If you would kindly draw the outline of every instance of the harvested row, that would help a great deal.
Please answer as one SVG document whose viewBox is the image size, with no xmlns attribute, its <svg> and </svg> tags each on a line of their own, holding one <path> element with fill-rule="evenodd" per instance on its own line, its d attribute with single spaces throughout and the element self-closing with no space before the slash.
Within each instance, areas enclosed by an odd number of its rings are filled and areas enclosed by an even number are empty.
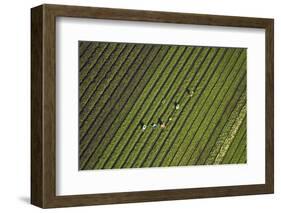
<svg viewBox="0 0 281 213">
<path fill-rule="evenodd" d="M 237 93 L 233 93 L 233 97 L 230 99 L 235 99 L 235 101 L 230 102 L 225 109 L 220 109 L 224 111 L 223 112 L 222 115 L 216 124 L 212 131 L 210 136 L 209 137 L 205 137 L 206 141 L 206 143 L 201 146 L 199 146 L 199 149 L 195 155 L 196 156 L 191 163 L 194 164 L 205 164 L 208 157 L 212 150 L 217 144 L 218 147 L 220 142 L 218 140 L 221 133 L 228 130 L 231 125 L 233 120 L 233 116 L 235 117 L 241 108 L 241 104 L 237 104 L 239 103 L 239 99 L 242 94 L 245 93 L 245 87 L 246 81 L 245 74 L 245 70 L 243 67 L 242 71 L 240 68 L 240 72 L 233 72 L 237 74 L 236 76 L 236 80 L 232 80 L 238 82 L 236 83 L 237 87 L 233 90 Z M 244 65 L 242 62 L 242 66 L 243 66 Z"/>
<path fill-rule="evenodd" d="M 224 157 L 224 156 L 229 148 L 229 147 L 233 141 L 243 121 L 246 117 L 246 105 L 244 105 L 236 119 L 233 125 L 229 131 L 226 137 L 222 143 L 220 150 L 217 154 L 214 161 L 213 160 L 213 164 L 219 164 L 222 160 Z"/>
<path fill-rule="evenodd" d="M 184 135 L 179 133 L 183 131 L 186 132 L 188 129 L 185 124 L 190 124 L 193 120 L 189 120 L 189 116 L 191 116 L 196 108 L 196 104 L 198 100 L 205 99 L 202 95 L 205 87 L 210 84 L 210 86 L 214 84 L 217 78 L 213 74 L 216 70 L 218 65 L 218 61 L 228 59 L 229 55 L 230 54 L 226 54 L 226 57 L 224 57 L 225 49 L 220 49 L 218 53 L 214 59 L 210 62 L 205 64 L 204 66 L 200 67 L 199 73 L 201 73 L 200 79 L 197 81 L 192 83 L 191 86 L 196 88 L 194 97 L 191 98 L 189 102 L 185 101 L 181 111 L 177 113 L 177 118 L 173 124 L 172 131 L 168 133 L 164 132 L 161 136 L 163 142 L 159 148 L 158 147 L 157 155 L 152 165 L 162 165 L 163 162 L 165 163 L 163 165 L 168 165 L 171 160 L 179 147 Z"/>
<path fill-rule="evenodd" d="M 188 165 L 193 165 L 197 163 L 199 159 L 207 158 L 209 153 L 208 151 L 208 147 L 210 147 L 212 143 L 218 143 L 218 136 L 222 130 L 225 126 L 231 124 L 231 120 L 233 120 L 234 119 L 230 116 L 233 115 L 237 115 L 242 107 L 241 104 L 243 104 L 243 100 L 245 93 L 242 94 L 242 97 L 239 97 L 238 94 L 241 94 L 241 90 L 236 93 L 233 94 L 233 98 L 231 98 L 229 102 L 224 109 L 224 110 L 221 116 L 216 122 L 210 124 L 214 127 L 213 128 L 209 127 L 208 130 L 209 134 L 206 133 L 202 134 L 201 139 L 196 149 L 192 154 L 190 159 L 188 163 Z M 215 139 L 214 141 L 211 139 Z M 240 98 L 239 100 L 237 99 Z"/>
<path fill-rule="evenodd" d="M 228 129 L 229 130 L 224 130 L 218 139 L 218 143 L 214 144 L 217 146 L 214 146 L 212 152 L 211 152 L 209 157 L 206 162 L 209 160 L 210 164 L 215 164 L 219 163 L 222 159 L 223 156 L 225 153 L 228 149 L 230 144 L 229 143 L 233 142 L 233 140 L 235 137 L 243 122 L 243 121 L 246 117 L 246 111 L 247 107 L 246 104 L 244 104 L 241 109 L 239 113 L 240 114 L 237 114 L 235 119 L 233 123 Z"/>
<path fill-rule="evenodd" d="M 197 124 L 200 120 L 201 122 L 199 127 L 193 126 L 196 132 L 192 136 L 192 130 L 188 135 L 185 140 L 187 142 L 187 146 L 182 155 L 180 153 L 181 159 L 179 165 L 183 165 L 187 164 L 192 165 L 196 162 L 196 156 L 201 153 L 202 147 L 208 143 L 208 139 L 212 133 L 212 130 L 217 129 L 215 124 L 219 122 L 221 117 L 225 117 L 229 114 L 226 113 L 236 108 L 237 108 L 236 104 L 240 96 L 243 91 L 240 84 L 240 79 L 242 79 L 243 73 L 239 68 L 243 62 L 244 58 L 240 56 L 235 64 L 228 63 L 229 67 L 227 67 L 219 79 L 214 88 L 212 92 L 206 102 L 201 104 L 203 106 L 198 117 L 195 120 Z M 227 122 L 231 122 L 231 119 L 228 119 Z M 226 108 L 229 108 L 228 111 L 225 111 Z M 230 72 L 227 72 L 229 68 Z M 238 69 L 234 69 L 237 67 Z"/>
<path fill-rule="evenodd" d="M 223 159 L 220 163 L 222 164 L 226 164 L 230 163 L 231 159 L 233 156 L 236 150 L 239 145 L 240 142 L 243 138 L 246 133 L 246 129 L 247 119 L 245 118 L 238 132 L 235 137 L 233 142 L 232 142 L 225 155 Z"/>
<path fill-rule="evenodd" d="M 229 122 L 225 125 L 223 130 L 219 137 L 217 138 L 216 142 L 211 151 L 208 157 L 205 162 L 205 164 L 214 164 L 217 156 L 218 156 L 219 152 L 224 144 L 225 143 L 227 143 L 227 140 L 232 140 L 243 120 L 246 115 L 246 105 L 244 105 L 241 109 L 236 118 L 234 121 L 230 118 L 233 116 L 230 116 Z M 232 114 L 233 114 L 236 112 L 234 111 Z M 224 132 L 227 132 L 225 135 Z"/>
</svg>

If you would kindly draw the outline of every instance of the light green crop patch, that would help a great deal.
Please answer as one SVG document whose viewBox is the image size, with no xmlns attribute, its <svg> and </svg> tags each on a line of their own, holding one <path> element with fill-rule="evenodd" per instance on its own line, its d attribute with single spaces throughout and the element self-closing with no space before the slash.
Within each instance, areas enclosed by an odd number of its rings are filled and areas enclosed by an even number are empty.
<svg viewBox="0 0 281 213">
<path fill-rule="evenodd" d="M 247 162 L 247 118 L 246 76 L 247 70 L 247 48 L 210 47 L 173 45 L 145 44 L 79 41 L 79 170 L 163 167 L 230 164 L 242 164 Z"/>
</svg>

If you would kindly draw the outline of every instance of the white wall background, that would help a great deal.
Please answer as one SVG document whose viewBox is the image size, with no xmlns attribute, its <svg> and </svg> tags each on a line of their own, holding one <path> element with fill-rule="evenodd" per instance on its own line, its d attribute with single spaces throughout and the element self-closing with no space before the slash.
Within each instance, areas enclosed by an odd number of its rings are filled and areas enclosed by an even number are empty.
<svg viewBox="0 0 281 213">
<path fill-rule="evenodd" d="M 281 175 L 280 165 L 281 157 L 280 145 L 281 135 L 280 131 L 281 125 L 281 114 L 278 110 L 281 106 L 281 86 L 280 63 L 277 59 L 281 57 L 280 41 L 281 19 L 279 0 L 255 0 L 237 0 L 233 1 L 225 0 L 143 0 L 136 1 L 132 0 L 99 0 L 85 1 L 65 0 L 44 2 L 37 0 L 20 1 L 10 0 L 1 2 L 0 13 L 1 18 L 0 49 L 0 70 L 1 74 L 0 81 L 0 135 L 1 139 L 0 160 L 1 169 L 0 178 L 0 212 L 10 212 L 14 211 L 29 212 L 38 212 L 43 210 L 29 205 L 30 179 L 30 59 L 30 8 L 43 3 L 49 3 L 109 7 L 137 9 L 216 14 L 275 18 L 275 141 L 275 195 L 264 195 L 206 199 L 132 204 L 113 205 L 105 206 L 52 209 L 48 212 L 62 212 L 66 211 L 73 212 L 120 212 L 124 213 L 129 212 L 157 211 L 162 212 L 190 212 L 252 212 L 256 211 L 277 212 L 280 205 L 281 191 L 280 179 Z"/>
</svg>

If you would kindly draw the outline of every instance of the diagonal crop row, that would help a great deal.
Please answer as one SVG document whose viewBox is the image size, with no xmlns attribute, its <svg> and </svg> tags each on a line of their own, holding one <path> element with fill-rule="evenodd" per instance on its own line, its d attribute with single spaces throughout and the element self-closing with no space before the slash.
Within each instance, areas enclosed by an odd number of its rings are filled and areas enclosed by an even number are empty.
<svg viewBox="0 0 281 213">
<path fill-rule="evenodd" d="M 108 159 L 113 156 L 110 154 L 114 153 L 117 148 L 117 144 L 119 147 L 122 142 L 123 142 L 122 138 L 127 131 L 131 127 L 133 126 L 132 121 L 136 122 L 136 115 L 139 115 L 144 106 L 145 101 L 148 97 L 149 94 L 158 87 L 161 83 L 165 81 L 166 77 L 166 69 L 169 63 L 174 63 L 173 60 L 178 57 L 180 53 L 181 55 L 181 50 L 174 46 L 172 46 L 165 57 L 155 71 L 153 76 L 149 82 L 147 84 L 144 89 L 142 93 L 138 98 L 134 105 L 133 109 L 128 112 L 127 116 L 120 127 L 115 134 L 114 138 L 112 140 L 108 145 L 102 152 L 102 157 L 98 159 L 98 161 L 96 165 L 93 166 L 96 168 L 102 168 L 103 166 L 108 160 Z"/>
<path fill-rule="evenodd" d="M 113 44 L 108 46 L 107 51 L 104 52 L 94 65 L 94 66 L 91 67 L 87 75 L 84 80 L 80 83 L 79 90 L 79 101 L 81 101 L 87 90 L 88 90 L 89 86 L 94 79 L 98 79 L 100 74 L 101 76 L 103 73 L 101 71 L 104 65 L 109 61 L 111 61 L 112 60 L 107 60 L 112 57 L 117 50 L 119 49 L 118 46 L 120 44 L 115 44 L 115 43 Z"/>
<path fill-rule="evenodd" d="M 88 62 L 89 64 L 92 55 L 93 56 L 94 56 L 96 52 L 96 51 L 100 49 L 99 44 L 94 42 L 89 42 L 89 44 L 85 43 L 87 42 L 83 42 L 81 43 L 85 44 L 85 49 L 81 48 L 84 46 L 80 47 L 79 48 L 79 70 L 80 74 L 82 71 L 82 69 L 84 73 L 85 71 L 85 69 L 84 69 Z"/>
<path fill-rule="evenodd" d="M 188 127 L 192 125 L 193 121 L 193 118 L 199 114 L 201 105 L 198 105 L 198 103 L 204 103 L 209 97 L 211 90 L 206 90 L 206 88 L 212 88 L 218 81 L 220 76 L 223 71 L 224 66 L 221 65 L 229 61 L 230 61 L 234 50 L 230 49 L 220 48 L 220 54 L 213 60 L 211 65 L 205 70 L 206 74 L 203 79 L 194 86 L 197 92 L 187 105 L 179 114 L 179 118 L 174 125 L 175 132 L 174 130 L 171 134 L 167 135 L 167 144 L 164 144 L 159 151 L 158 158 L 155 159 L 154 166 L 156 165 L 169 166 L 175 156 L 178 152 L 184 138 L 188 132 Z M 209 93 L 204 92 L 209 91 Z"/>
<path fill-rule="evenodd" d="M 88 59 L 83 63 L 80 62 L 79 69 L 79 84 L 81 85 L 84 80 L 91 74 L 91 70 L 94 68 L 95 64 L 99 61 L 102 56 L 107 50 L 109 46 L 109 44 L 103 43 L 99 43 L 95 44 L 91 44 L 93 48 L 89 48 L 89 50 L 82 56 Z M 79 89 L 80 91 L 80 88 Z"/>
<path fill-rule="evenodd" d="M 89 49 L 93 42 L 79 41 L 79 61 L 83 60 L 81 59 L 83 58 L 84 60 L 84 55 Z"/>
<path fill-rule="evenodd" d="M 239 163 L 239 158 L 240 160 L 241 155 L 244 155 L 242 154 L 246 155 L 246 149 L 247 145 L 246 143 L 247 139 L 246 141 L 247 136 L 246 131 L 242 138 L 233 155 L 229 162 L 229 163 L 233 164 L 235 163 Z M 245 153 L 244 151 L 245 149 Z"/>
<path fill-rule="evenodd" d="M 237 85 L 238 90 L 233 93 L 228 95 L 230 96 L 228 97 L 232 97 L 227 99 L 228 102 L 223 102 L 219 107 L 221 108 L 217 108 L 217 111 L 221 114 L 218 114 L 218 117 L 214 117 L 214 123 L 209 124 L 213 124 L 213 128 L 208 128 L 209 131 L 204 131 L 206 132 L 202 134 L 200 139 L 198 139 L 195 149 L 189 157 L 184 157 L 187 158 L 183 161 L 186 161 L 188 165 L 195 165 L 195 164 L 200 157 L 203 157 L 208 156 L 209 152 L 203 152 L 204 148 L 209 144 L 207 143 L 213 143 L 207 140 L 212 137 L 218 143 L 219 131 L 227 126 L 235 120 L 234 115 L 235 117 L 241 108 L 240 104 L 238 104 L 239 100 L 243 94 L 243 90 L 238 88 L 240 87 L 238 86 Z M 205 133 L 207 132 L 208 134 Z M 186 156 L 188 155 L 187 153 Z"/>
<path fill-rule="evenodd" d="M 242 93 L 241 97 L 239 97 L 240 92 L 233 94 L 233 98 L 231 98 L 224 109 L 222 114 L 217 118 L 215 123 L 211 123 L 213 128 L 208 128 L 209 135 L 205 133 L 201 135 L 201 139 L 198 143 L 198 144 L 195 150 L 190 158 L 188 162 L 188 165 L 195 165 L 200 158 L 207 158 L 208 154 L 209 154 L 208 149 L 205 148 L 208 146 L 210 147 L 210 144 L 215 143 L 220 133 L 224 127 L 228 124 L 230 119 L 234 120 L 233 119 L 230 115 L 235 115 L 239 112 L 243 105 L 243 99 L 246 93 Z"/>
<path fill-rule="evenodd" d="M 115 105 L 114 109 L 109 116 L 105 123 L 110 124 L 106 127 L 102 127 L 105 129 L 103 134 L 100 132 L 96 139 L 99 142 L 92 154 L 87 167 L 91 168 L 93 164 L 97 161 L 102 154 L 103 151 L 111 141 L 114 136 L 116 132 L 123 123 L 128 113 L 130 112 L 136 101 L 142 92 L 147 83 L 151 80 L 151 77 L 159 64 L 165 55 L 167 51 L 168 47 L 161 47 L 158 52 L 153 59 L 149 62 L 149 66 L 143 72 L 145 73 L 142 78 L 138 83 L 133 90 L 133 93 L 126 95 L 132 90 L 127 90 L 123 95 L 127 100 L 122 99 Z"/>
<path fill-rule="evenodd" d="M 150 167 L 156 165 L 162 161 L 171 148 L 175 143 L 172 141 L 177 140 L 178 142 L 178 134 L 184 125 L 184 121 L 188 118 L 187 117 L 190 112 L 189 110 L 192 109 L 192 105 L 197 97 L 201 97 L 202 91 L 197 85 L 204 85 L 208 80 L 210 76 L 206 73 L 211 73 L 215 71 L 219 65 L 221 60 L 227 60 L 231 55 L 231 51 L 226 52 L 226 50 L 222 48 L 223 49 L 219 49 L 218 54 L 204 66 L 203 65 L 200 69 L 201 76 L 199 75 L 201 79 L 191 83 L 189 86 L 194 89 L 195 95 L 190 99 L 183 96 L 181 97 L 179 102 L 182 103 L 182 109 L 177 112 L 176 113 L 174 108 L 171 114 L 175 112 L 177 115 L 175 121 L 170 124 L 169 128 L 171 128 L 169 132 L 160 132 L 163 133 L 156 137 L 153 149 L 150 150 L 149 157 L 144 162 L 143 166 L 148 166 Z M 168 114 L 170 117 L 169 113 Z"/>
<path fill-rule="evenodd" d="M 144 114 L 141 120 L 149 125 L 155 122 L 158 122 L 159 116 L 162 111 L 166 110 L 166 108 L 170 106 L 173 100 L 175 93 L 181 82 L 188 78 L 190 73 L 189 69 L 192 68 L 197 60 L 201 61 L 207 56 L 210 50 L 209 48 L 203 48 L 201 52 L 195 55 L 191 55 L 191 60 L 189 60 L 190 56 L 181 59 L 172 70 L 177 74 L 171 75 L 168 79 L 166 84 L 161 89 L 159 94 L 155 98 L 150 100 L 150 106 Z M 138 158 L 140 151 L 146 144 L 146 140 L 142 140 L 142 138 L 146 138 L 151 132 L 155 132 L 159 130 L 155 129 L 151 129 L 151 128 L 144 132 L 139 131 L 135 131 L 131 136 L 130 147 L 126 146 L 123 153 L 127 153 L 117 158 L 116 165 L 112 165 L 116 168 L 133 167 L 134 160 Z M 163 100 L 164 100 L 168 103 L 163 106 Z M 174 87 L 176 83 L 179 84 L 178 87 Z M 133 157 L 135 158 L 133 160 L 128 158 Z M 182 70 L 187 70 L 185 72 Z"/>
<path fill-rule="evenodd" d="M 161 135 L 159 134 L 154 134 L 150 133 L 149 137 L 148 135 L 149 140 L 146 140 L 146 146 L 143 146 L 143 148 L 138 155 L 141 156 L 135 160 L 134 166 L 139 167 L 146 167 L 151 163 L 152 163 L 157 153 L 158 147 L 157 145 L 162 145 L 165 141 L 163 140 L 161 141 L 157 139 L 158 135 Z M 199 82 L 207 72 L 205 71 L 208 70 L 213 64 L 213 60 L 218 57 L 222 56 L 222 52 L 224 52 L 218 49 L 214 48 L 212 48 L 209 55 L 208 56 L 204 62 L 200 63 L 198 67 L 194 68 L 198 71 L 195 71 L 196 73 L 189 83 L 191 84 L 195 82 Z M 181 101 L 181 99 L 186 98 L 187 102 L 189 100 L 189 96 L 186 91 L 187 91 L 186 87 L 182 92 L 184 93 L 180 96 L 179 103 L 183 102 L 182 105 L 185 101 Z M 175 107 L 171 107 L 166 111 L 162 111 L 162 113 L 157 115 L 163 118 L 165 114 L 172 114 L 174 111 Z M 171 132 L 172 128 L 168 131 Z M 199 70 L 201 71 L 203 72 L 199 72 Z M 163 142 L 163 143 L 159 143 L 159 142 Z M 189 84 L 185 85 L 188 86 Z M 197 90 L 196 93 L 198 92 Z"/>
<path fill-rule="evenodd" d="M 164 132 L 159 136 L 160 140 L 157 137 L 157 140 L 161 141 L 158 146 L 155 146 L 155 153 L 153 158 L 149 163 L 145 164 L 149 166 L 153 166 L 162 165 L 167 166 L 168 159 L 166 158 L 171 150 L 175 149 L 178 144 L 179 140 L 178 141 L 179 133 L 184 127 L 188 117 L 194 109 L 196 103 L 201 97 L 206 86 L 209 85 L 210 81 L 213 82 L 212 78 L 214 73 L 217 69 L 219 65 L 221 60 L 227 60 L 230 56 L 231 50 L 228 54 L 224 48 L 219 48 L 217 54 L 211 60 L 198 70 L 198 78 L 200 78 L 192 83 L 188 86 L 194 89 L 195 93 L 193 97 L 189 99 L 182 99 L 182 109 L 176 112 L 176 119 L 172 122 L 172 126 L 168 127 L 172 129 L 168 132 Z M 166 159 L 166 162 L 163 161 Z"/>
<path fill-rule="evenodd" d="M 117 61 L 116 64 L 111 69 L 116 70 L 113 75 L 112 75 L 108 78 L 98 87 L 96 91 L 91 97 L 86 106 L 81 110 L 79 115 L 80 129 L 80 137 L 84 136 L 84 131 L 86 131 L 86 129 L 84 125 L 87 121 L 88 117 L 93 113 L 97 113 L 95 115 L 98 115 L 97 107 L 100 106 L 100 107 L 107 102 L 112 95 L 113 93 L 122 81 L 129 71 L 130 66 L 134 63 L 133 62 L 137 60 L 139 55 L 141 51 L 144 46 L 133 46 L 130 48 L 126 49 L 126 51 L 121 55 L 122 59 Z M 93 118 L 95 116 L 93 115 L 92 115 Z"/>
<path fill-rule="evenodd" d="M 238 164 L 242 164 L 247 163 L 247 143 L 244 147 L 243 151 L 241 153 L 239 158 L 237 162 Z"/>
<path fill-rule="evenodd" d="M 233 101 L 228 104 L 228 105 L 224 110 L 219 119 L 215 124 L 215 125 L 208 137 L 204 137 L 204 141 L 198 145 L 197 149 L 195 150 L 195 154 L 192 158 L 189 163 L 194 165 L 197 164 L 204 165 L 205 161 L 209 154 L 212 148 L 217 141 L 218 136 L 219 136 L 225 127 L 229 118 L 229 117 L 235 109 L 237 105 L 237 102 Z M 240 76 L 238 71 L 236 71 L 236 76 L 232 76 L 234 82 L 235 81 L 235 77 L 241 81 L 238 81 L 239 84 L 237 85 L 237 79 L 236 82 L 237 88 L 240 92 L 241 90 L 240 88 L 244 89 L 242 84 L 242 88 L 240 85 L 240 82 L 245 83 L 243 78 Z M 233 97 L 235 100 L 240 97 L 234 94 L 236 93 L 233 93 Z M 241 67 L 243 66 L 243 62 L 240 66 Z M 245 74 L 242 70 L 242 74 L 245 75 Z M 241 55 L 242 57 L 243 59 L 243 55 Z M 238 69 L 240 70 L 239 66 Z"/>
<path fill-rule="evenodd" d="M 229 132 L 227 136 L 223 136 L 225 137 L 224 142 L 223 142 L 221 147 L 220 150 L 215 158 L 214 163 L 215 164 L 220 164 L 224 157 L 230 145 L 233 141 L 241 126 L 243 121 L 246 117 L 246 105 L 244 105 L 242 110 L 238 116 L 237 117 L 234 124 L 233 125 Z M 221 138 L 217 139 L 220 140 L 220 139 Z"/>
<path fill-rule="evenodd" d="M 192 48 L 187 48 L 182 54 L 175 64 L 172 66 L 168 66 L 168 67 L 171 71 L 165 83 L 156 88 L 156 90 L 153 89 L 152 93 L 151 94 L 146 101 L 145 107 L 141 110 L 144 110 L 136 117 L 138 118 L 140 122 L 146 123 L 148 126 L 148 122 L 145 120 L 145 116 L 149 114 L 154 112 L 159 106 L 160 104 L 153 101 L 158 98 L 157 97 L 161 96 L 161 95 L 165 97 L 168 93 L 171 82 L 168 81 L 171 79 L 177 79 L 179 72 L 175 75 L 172 74 L 173 71 L 178 69 L 183 66 L 183 62 L 186 61 L 187 58 L 191 57 L 194 49 Z M 128 145 L 123 147 L 120 153 L 117 157 L 116 160 L 111 162 L 111 165 L 115 168 L 119 166 L 120 159 L 124 159 L 124 158 L 128 152 L 126 150 L 127 146 L 133 144 L 136 137 L 135 134 L 138 133 L 142 133 L 142 131 L 135 131 L 138 129 L 138 125 L 133 125 L 135 126 L 130 133 L 130 137 L 127 140 L 127 144 Z"/>
<path fill-rule="evenodd" d="M 115 86 L 120 85 L 120 83 L 119 83 Z M 113 140 L 111 143 L 112 145 Z M 168 57 L 170 55 L 169 53 Z M 118 71 L 118 73 L 119 73 L 119 72 Z M 115 82 L 116 82 L 116 81 L 115 80 Z M 112 84 L 111 83 L 111 85 L 112 85 Z M 115 89 L 114 88 L 114 90 L 115 90 Z M 116 137 L 115 136 L 115 138 L 116 138 Z M 109 145 L 110 147 L 110 144 Z"/>
<path fill-rule="evenodd" d="M 221 116 L 226 116 L 223 112 L 225 108 L 231 106 L 230 104 L 234 103 L 235 104 L 237 100 L 233 97 L 234 91 L 237 87 L 237 83 L 240 83 L 234 81 L 235 77 L 234 77 L 238 72 L 234 68 L 240 65 L 238 60 L 238 64 L 234 63 L 235 64 L 228 63 L 228 69 L 226 68 L 224 72 L 220 76 L 217 83 L 215 83 L 213 87 L 211 87 L 203 93 L 209 93 L 208 98 L 202 103 L 197 103 L 200 105 L 195 112 L 198 111 L 197 115 L 194 119 L 193 115 L 188 118 L 191 124 L 187 131 L 186 135 L 183 139 L 182 143 L 185 148 L 178 149 L 183 151 L 177 155 L 181 156 L 179 162 L 178 160 L 178 165 L 187 165 L 185 164 L 193 165 L 189 162 L 193 155 L 195 156 L 199 153 L 194 151 L 199 147 L 199 143 L 201 146 L 207 142 L 203 139 L 209 137 L 216 124 Z"/>
<path fill-rule="evenodd" d="M 81 125 L 82 126 L 84 121 L 93 105 L 93 99 L 95 95 L 97 92 L 96 91 L 106 87 L 107 83 L 117 74 L 115 70 L 112 68 L 119 64 L 119 66 L 122 62 L 122 60 L 120 60 L 120 57 L 129 52 L 130 48 L 126 48 L 125 44 L 119 48 L 111 58 L 112 58 L 112 60 L 108 60 L 104 66 L 100 68 L 100 72 L 102 74 L 93 79 L 91 83 L 89 84 L 87 89 L 83 96 L 80 97 L 80 115 L 79 113 Z"/>
<path fill-rule="evenodd" d="M 243 137 L 247 130 L 246 131 L 247 125 L 247 119 L 244 119 L 244 120 L 237 134 L 236 134 L 235 138 L 228 149 L 222 161 L 221 160 L 221 164 L 225 164 L 229 163 L 234 153 Z"/>
<path fill-rule="evenodd" d="M 212 164 L 217 163 L 216 160 L 217 157 L 221 148 L 224 144 L 225 140 L 230 140 L 230 143 L 233 139 L 233 138 L 242 122 L 244 117 L 246 116 L 246 105 L 244 105 L 240 111 L 238 115 L 233 116 L 234 117 L 236 116 L 236 119 L 233 121 L 229 119 L 228 123 L 227 124 L 224 128 L 222 132 L 218 138 L 209 155 L 205 162 L 205 164 Z M 218 163 L 220 159 L 218 157 Z M 227 135 L 227 139 L 226 137 Z"/>
<path fill-rule="evenodd" d="M 137 132 L 142 133 L 142 131 L 137 131 L 135 130 L 140 129 L 139 126 L 140 123 L 143 122 L 143 117 L 149 112 L 153 112 L 152 108 L 157 108 L 158 105 L 153 106 L 153 101 L 158 95 L 166 93 L 167 89 L 166 87 L 169 87 L 170 83 L 167 81 L 171 78 L 175 78 L 178 76 L 173 74 L 174 69 L 179 66 L 180 63 L 190 56 L 193 51 L 193 48 L 178 47 L 179 48 L 175 56 L 169 64 L 164 68 L 165 73 L 162 78 L 155 86 L 151 92 L 145 100 L 143 106 L 139 112 L 134 119 L 132 127 L 129 131 L 125 132 L 120 139 L 117 147 L 115 153 L 112 153 L 111 158 L 105 163 L 105 168 L 108 168 L 112 166 L 115 168 L 115 163 L 126 155 L 127 152 L 126 149 L 133 144 L 132 140 L 134 139 L 133 135 Z M 161 89 L 165 86 L 164 90 Z"/>
<path fill-rule="evenodd" d="M 100 114 L 102 110 L 106 105 L 110 99 L 114 95 L 116 91 L 120 86 L 124 86 L 123 84 L 121 85 L 125 78 L 133 76 L 130 72 L 131 68 L 135 62 L 137 62 L 138 59 L 140 55 L 143 55 L 143 52 L 145 47 L 144 45 L 140 46 L 139 45 L 135 46 L 134 51 L 130 51 L 129 55 L 118 67 L 120 68 L 116 71 L 117 73 L 112 80 L 113 81 L 109 81 L 107 85 L 103 88 L 102 93 L 96 93 L 94 94 L 95 98 L 96 101 L 93 103 L 91 102 L 92 107 L 91 107 L 86 119 L 85 120 L 84 125 L 80 124 L 80 131 L 79 131 L 81 147 L 80 145 L 80 153 L 85 151 L 84 150 L 86 144 L 87 145 L 86 143 L 81 143 L 83 142 L 89 128 L 91 124 L 89 117 L 93 118 L 91 119 L 96 119 Z"/>
<path fill-rule="evenodd" d="M 242 107 L 236 109 L 231 106 L 225 108 L 225 111 L 224 116 L 221 117 L 219 121 L 216 125 L 216 127 L 213 131 L 211 135 L 208 139 L 208 143 L 205 144 L 198 158 L 194 160 L 195 164 L 193 165 L 199 165 L 212 164 L 210 160 L 209 163 L 206 163 L 212 152 L 215 147 L 220 147 L 221 143 L 218 138 L 225 129 L 228 129 L 231 124 L 233 124 L 233 120 L 230 122 L 228 122 L 229 119 L 233 117 L 233 115 L 237 115 L 237 110 L 239 114 L 240 110 L 241 112 Z M 240 81 L 243 83 L 244 78 Z M 242 93 L 240 99 L 244 94 Z M 235 99 L 238 96 L 234 96 Z M 237 101 L 235 106 L 237 106 Z"/>
<path fill-rule="evenodd" d="M 150 65 L 150 63 L 154 58 L 157 54 L 160 48 L 157 46 L 147 45 L 142 55 L 140 55 L 140 60 L 133 64 L 128 75 L 114 92 L 113 95 L 102 109 L 96 119 L 89 117 L 92 122 L 90 125 L 84 138 L 87 142 L 88 146 L 84 154 L 85 155 L 81 159 L 82 164 L 86 165 L 91 157 L 93 151 L 100 140 L 96 140 L 96 137 L 100 137 L 100 133 L 106 129 L 102 125 L 107 125 L 108 121 L 110 121 L 112 117 L 112 112 L 114 112 L 114 108 L 117 103 L 121 101 L 122 104 L 122 98 L 129 99 L 130 95 L 135 89 L 139 81 L 144 77 L 145 71 Z M 126 94 L 129 93 L 129 95 Z"/>
</svg>

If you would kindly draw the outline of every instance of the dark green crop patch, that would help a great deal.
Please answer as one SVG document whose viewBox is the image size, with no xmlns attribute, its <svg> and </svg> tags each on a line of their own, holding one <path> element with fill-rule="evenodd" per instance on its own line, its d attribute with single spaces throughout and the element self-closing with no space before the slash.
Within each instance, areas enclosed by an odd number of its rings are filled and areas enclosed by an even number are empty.
<svg viewBox="0 0 281 213">
<path fill-rule="evenodd" d="M 80 170 L 101 169 L 136 168 L 182 166 L 233 164 L 242 164 L 247 162 L 247 130 L 246 126 L 247 114 L 246 78 L 247 68 L 247 49 L 243 48 L 211 47 L 171 45 L 121 43 L 79 41 L 79 166 Z"/>
</svg>

